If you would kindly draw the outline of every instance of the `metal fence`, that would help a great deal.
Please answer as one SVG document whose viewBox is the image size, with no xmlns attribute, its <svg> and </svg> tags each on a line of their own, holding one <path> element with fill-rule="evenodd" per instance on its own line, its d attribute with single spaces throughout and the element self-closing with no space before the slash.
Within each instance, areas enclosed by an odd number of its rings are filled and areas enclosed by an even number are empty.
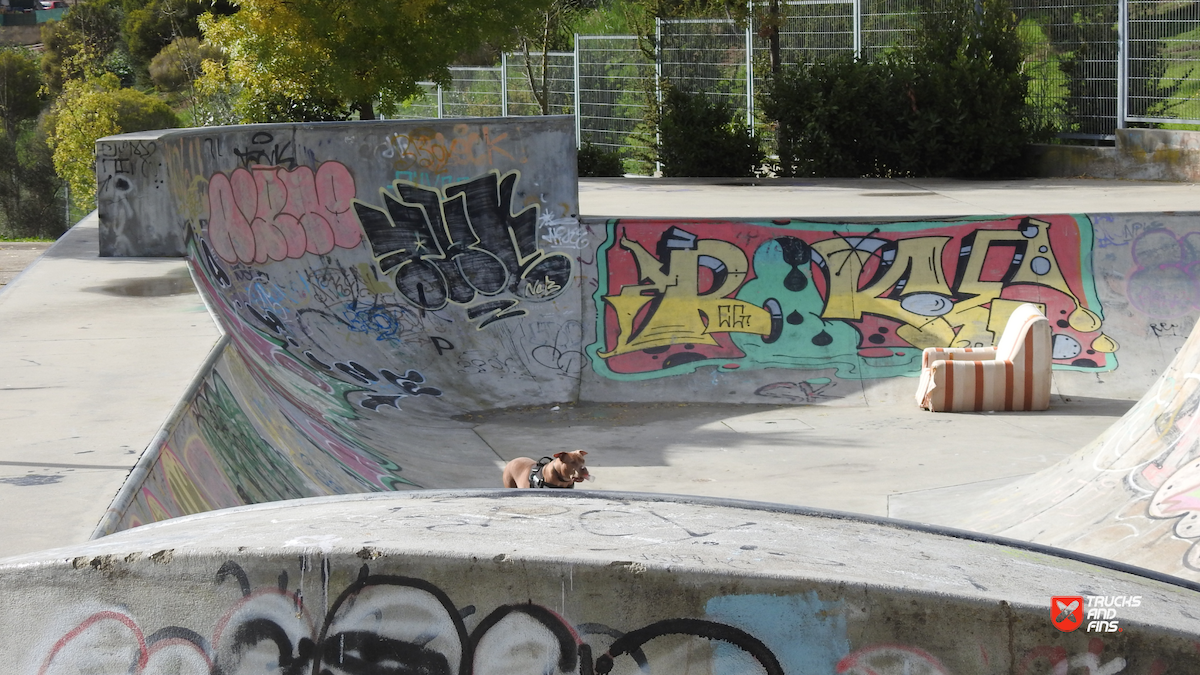
<svg viewBox="0 0 1200 675">
<path fill-rule="evenodd" d="M 576 35 L 575 39 L 576 51 L 578 112 L 576 116 L 579 143 L 590 143 L 607 150 L 628 150 L 638 145 L 636 134 L 652 104 L 651 97 L 656 73 L 654 59 L 642 49 L 639 38 L 635 36 L 590 36 Z"/>
<path fill-rule="evenodd" d="M 1186 120 L 1200 120 L 1200 4 L 1193 2 L 1126 0 L 1120 21 L 1125 26 L 1124 37 L 1127 48 L 1123 53 L 1124 88 L 1119 93 L 1125 120 L 1137 122 L 1170 123 Z"/>
<path fill-rule="evenodd" d="M 749 6 L 749 21 L 739 24 L 727 19 L 660 19 L 654 37 L 576 35 L 574 52 L 507 54 L 498 67 L 451 68 L 452 82 L 447 88 L 428 83 L 426 97 L 402 108 L 403 117 L 440 117 L 542 114 L 543 109 L 534 90 L 545 91 L 549 113 L 576 115 L 578 141 L 612 149 L 644 147 L 648 142 L 644 120 L 664 82 L 728 102 L 746 124 L 762 127 L 755 115 L 755 91 L 761 89 L 771 58 L 764 2 L 757 0 Z M 1104 140 L 1129 123 L 1200 125 L 1200 2 L 1161 0 L 1012 0 L 1027 55 L 1031 109 L 1065 138 Z M 922 0 L 779 0 L 779 57 L 784 66 L 837 58 L 875 58 L 889 48 L 912 45 Z"/>
<path fill-rule="evenodd" d="M 659 19 L 656 28 L 656 40 L 658 47 L 657 65 L 659 80 L 690 92 L 701 92 L 713 99 L 724 102 L 732 110 L 741 112 L 748 125 L 753 125 L 753 83 L 749 76 L 753 73 L 751 27 L 738 27 L 733 21 L 714 19 Z"/>
<path fill-rule="evenodd" d="M 1117 3 L 1113 0 L 1057 0 L 1052 4 L 1037 0 L 1015 0 L 1013 4 L 1020 22 L 1021 36 L 1032 57 L 1028 63 L 1028 73 L 1031 77 L 1031 99 L 1043 120 L 1050 123 L 1068 138 L 1100 138 L 1111 135 L 1118 126 L 1118 58 L 1120 50 Z"/>
</svg>

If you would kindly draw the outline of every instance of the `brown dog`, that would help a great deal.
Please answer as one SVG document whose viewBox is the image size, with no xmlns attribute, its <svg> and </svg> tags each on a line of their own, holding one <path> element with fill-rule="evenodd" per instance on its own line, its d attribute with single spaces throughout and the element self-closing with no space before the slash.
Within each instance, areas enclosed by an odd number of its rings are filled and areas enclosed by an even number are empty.
<svg viewBox="0 0 1200 675">
<path fill-rule="evenodd" d="M 545 457 L 538 461 L 525 457 L 519 457 L 509 462 L 503 469 L 503 486 L 509 488 L 573 488 L 574 484 L 591 478 L 584 459 L 587 452 L 582 450 L 555 453 L 553 458 Z"/>
</svg>

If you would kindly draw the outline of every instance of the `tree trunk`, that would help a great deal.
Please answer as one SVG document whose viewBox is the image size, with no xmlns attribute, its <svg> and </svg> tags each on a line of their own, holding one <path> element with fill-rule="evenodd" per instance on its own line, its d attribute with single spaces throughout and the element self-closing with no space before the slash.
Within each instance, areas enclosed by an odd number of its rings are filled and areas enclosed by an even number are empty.
<svg viewBox="0 0 1200 675">
<path fill-rule="evenodd" d="M 355 107 L 359 113 L 359 120 L 375 120 L 376 118 L 373 107 L 373 103 L 369 101 L 361 101 L 355 104 Z"/>
</svg>

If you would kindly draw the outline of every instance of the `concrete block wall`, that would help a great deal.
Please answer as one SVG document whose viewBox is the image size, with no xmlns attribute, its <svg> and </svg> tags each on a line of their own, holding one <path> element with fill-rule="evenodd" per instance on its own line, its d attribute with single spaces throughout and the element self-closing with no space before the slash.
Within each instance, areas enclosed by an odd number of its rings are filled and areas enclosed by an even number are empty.
<svg viewBox="0 0 1200 675">
<path fill-rule="evenodd" d="M 1195 182 L 1200 180 L 1200 132 L 1175 130 L 1147 129 L 1118 129 L 1115 133 L 1115 145 L 1110 147 L 1098 147 L 1067 145 L 1037 145 L 1030 148 L 1030 169 L 1035 177 L 1074 177 L 1181 182 Z"/>
</svg>

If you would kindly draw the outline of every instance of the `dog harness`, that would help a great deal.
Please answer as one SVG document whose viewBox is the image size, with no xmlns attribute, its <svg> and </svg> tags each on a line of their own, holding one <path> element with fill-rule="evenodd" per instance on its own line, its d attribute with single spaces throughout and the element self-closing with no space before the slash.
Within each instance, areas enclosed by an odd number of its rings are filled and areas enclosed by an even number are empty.
<svg viewBox="0 0 1200 675">
<path fill-rule="evenodd" d="M 550 457 L 542 457 L 535 465 L 531 467 L 529 482 L 531 488 L 573 489 L 574 483 L 564 486 L 553 485 L 546 482 L 543 475 L 543 468 L 554 460 Z"/>
</svg>

